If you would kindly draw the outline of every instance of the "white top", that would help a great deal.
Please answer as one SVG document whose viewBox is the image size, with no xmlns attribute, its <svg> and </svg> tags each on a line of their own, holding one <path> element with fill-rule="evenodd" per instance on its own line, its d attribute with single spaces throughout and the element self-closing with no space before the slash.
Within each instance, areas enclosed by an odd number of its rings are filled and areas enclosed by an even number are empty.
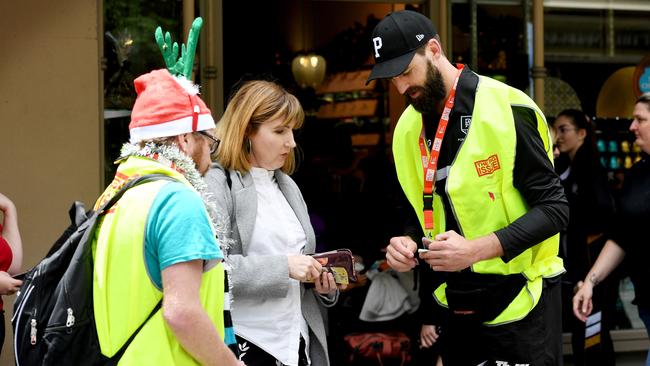
<svg viewBox="0 0 650 366">
<path fill-rule="evenodd" d="M 301 289 L 299 281 L 287 278 L 290 283 L 287 295 L 283 298 L 249 298 L 241 299 L 235 296 L 231 312 L 236 333 L 257 346 L 284 364 L 290 366 L 298 366 L 300 334 L 305 340 L 305 345 L 309 346 L 309 336 L 308 327 L 301 310 Z M 273 171 L 252 167 L 250 173 L 253 178 L 257 194 L 257 214 L 250 244 L 248 248 L 247 256 L 303 254 L 307 239 L 303 228 L 293 210 L 280 190 Z M 260 268 L 260 275 L 264 276 L 264 271 Z M 308 356 L 310 351 L 306 350 Z"/>
</svg>

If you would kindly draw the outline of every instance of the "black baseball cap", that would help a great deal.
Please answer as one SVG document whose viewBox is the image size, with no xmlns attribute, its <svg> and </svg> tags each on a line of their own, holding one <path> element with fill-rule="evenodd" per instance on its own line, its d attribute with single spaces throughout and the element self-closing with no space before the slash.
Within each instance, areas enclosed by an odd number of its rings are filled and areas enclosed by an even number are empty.
<svg viewBox="0 0 650 366">
<path fill-rule="evenodd" d="M 367 83 L 373 80 L 383 78 L 392 78 L 402 73 L 410 63 L 417 49 L 426 43 L 437 34 L 433 25 L 429 18 L 417 12 L 409 10 L 404 10 L 389 14 L 377 24 L 372 33 L 372 47 L 375 64 L 368 78 Z"/>
</svg>

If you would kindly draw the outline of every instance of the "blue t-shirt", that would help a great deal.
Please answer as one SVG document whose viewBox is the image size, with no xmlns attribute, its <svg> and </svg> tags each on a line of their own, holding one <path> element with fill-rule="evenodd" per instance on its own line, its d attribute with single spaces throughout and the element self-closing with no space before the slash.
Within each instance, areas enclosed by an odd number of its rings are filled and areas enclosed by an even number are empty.
<svg viewBox="0 0 650 366">
<path fill-rule="evenodd" d="M 157 288 L 162 289 L 162 283 L 161 272 L 166 268 L 175 264 L 193 260 L 204 260 L 223 259 L 223 255 L 213 232 L 201 197 L 182 183 L 172 182 L 163 186 L 158 193 L 150 209 L 145 234 L 145 262 L 151 279 Z M 224 341 L 233 351 L 237 350 L 236 343 L 228 306 L 224 309 L 225 337 Z M 228 291 L 227 284 L 223 290 Z"/>
<path fill-rule="evenodd" d="M 223 259 L 223 255 L 213 232 L 201 197 L 182 183 L 172 182 L 163 186 L 155 198 L 150 210 L 145 232 L 145 261 L 151 279 L 158 288 L 162 289 L 161 271 L 174 264 L 195 260 L 202 260 Z"/>
</svg>

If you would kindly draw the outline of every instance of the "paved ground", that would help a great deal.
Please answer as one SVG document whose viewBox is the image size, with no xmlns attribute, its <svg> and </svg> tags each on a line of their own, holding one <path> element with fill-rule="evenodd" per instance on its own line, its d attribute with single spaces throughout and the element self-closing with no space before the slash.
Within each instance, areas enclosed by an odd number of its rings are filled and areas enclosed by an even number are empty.
<svg viewBox="0 0 650 366">
<path fill-rule="evenodd" d="M 628 352 L 624 353 L 620 353 L 616 355 L 616 366 L 643 366 L 645 361 L 646 356 L 647 352 Z M 565 360 L 564 366 L 574 366 L 573 363 L 569 362 Z M 597 364 L 592 366 L 598 366 Z"/>
</svg>

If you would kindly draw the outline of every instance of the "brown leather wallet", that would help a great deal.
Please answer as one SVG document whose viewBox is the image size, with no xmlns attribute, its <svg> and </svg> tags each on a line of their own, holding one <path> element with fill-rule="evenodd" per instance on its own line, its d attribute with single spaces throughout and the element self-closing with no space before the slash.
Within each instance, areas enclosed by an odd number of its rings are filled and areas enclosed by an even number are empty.
<svg viewBox="0 0 650 366">
<path fill-rule="evenodd" d="M 354 270 L 354 258 L 351 251 L 348 249 L 338 249 L 336 250 L 320 253 L 312 254 L 312 257 L 316 259 L 322 266 L 324 271 L 328 271 L 334 275 L 335 282 L 338 284 L 344 284 L 346 285 L 350 282 L 356 282 L 357 280 L 356 274 Z"/>
</svg>

